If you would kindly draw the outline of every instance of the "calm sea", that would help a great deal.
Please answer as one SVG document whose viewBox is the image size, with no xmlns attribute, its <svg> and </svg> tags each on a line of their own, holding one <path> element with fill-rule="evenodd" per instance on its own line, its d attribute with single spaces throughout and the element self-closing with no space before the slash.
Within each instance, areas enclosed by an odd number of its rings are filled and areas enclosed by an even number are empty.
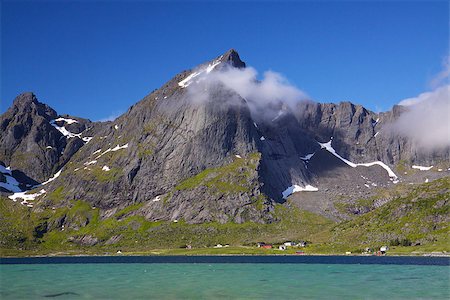
<svg viewBox="0 0 450 300">
<path fill-rule="evenodd" d="M 0 259 L 0 299 L 40 299 L 44 298 L 65 299 L 450 299 L 450 258 L 422 257 L 347 257 L 325 256 L 242 256 L 148 257 L 121 257 L 71 257 Z"/>
</svg>

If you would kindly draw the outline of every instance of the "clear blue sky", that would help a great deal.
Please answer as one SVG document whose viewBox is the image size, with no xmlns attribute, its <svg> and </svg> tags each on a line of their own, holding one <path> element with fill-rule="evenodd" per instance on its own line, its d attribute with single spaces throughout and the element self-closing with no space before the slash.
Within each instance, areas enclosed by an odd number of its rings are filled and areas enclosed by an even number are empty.
<svg viewBox="0 0 450 300">
<path fill-rule="evenodd" d="M 269 69 L 284 74 L 291 82 L 319 102 L 334 102 L 346 100 L 361 104 L 373 110 L 386 110 L 404 98 L 412 97 L 430 89 L 429 82 L 442 68 L 442 61 L 449 51 L 449 5 L 447 1 L 353 2 L 245 2 L 161 2 L 59 1 L 45 2 L 1 1 L 1 114 L 9 107 L 17 94 L 26 91 L 34 91 L 39 99 L 55 108 L 60 114 L 65 113 L 96 120 L 126 111 L 133 104 L 181 71 L 216 57 L 231 48 L 237 49 L 242 59 L 262 73 Z"/>
</svg>

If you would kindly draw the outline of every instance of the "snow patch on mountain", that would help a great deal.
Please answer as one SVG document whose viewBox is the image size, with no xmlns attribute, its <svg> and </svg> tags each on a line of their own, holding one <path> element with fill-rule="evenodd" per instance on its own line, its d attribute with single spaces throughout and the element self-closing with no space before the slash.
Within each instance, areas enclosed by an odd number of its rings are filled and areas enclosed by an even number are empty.
<svg viewBox="0 0 450 300">
<path fill-rule="evenodd" d="M 1 187 L 13 193 L 22 191 L 19 187 L 19 182 L 12 176 L 12 172 L 10 168 L 11 167 L 5 167 L 1 165 L 0 166 L 0 172 L 2 173 L 6 180 L 6 182 L 0 182 L 0 187 Z"/>
<path fill-rule="evenodd" d="M 87 143 L 94 137 L 82 137 L 82 133 L 73 133 L 66 129 L 65 126 L 58 126 L 55 122 L 63 121 L 69 125 L 73 123 L 77 123 L 79 122 L 73 119 L 60 118 L 56 118 L 58 119 L 51 120 L 50 123 L 51 125 L 67 138 L 72 138 L 77 137 L 81 139 L 86 143 Z"/>
<path fill-rule="evenodd" d="M 423 166 L 413 165 L 412 167 L 413 169 L 417 169 L 423 171 L 427 171 L 432 169 L 434 167 L 432 166 L 427 167 Z"/>
<path fill-rule="evenodd" d="M 62 121 L 63 121 L 70 125 L 70 124 L 77 123 L 78 123 L 78 121 L 74 119 L 65 118 L 59 117 L 61 118 L 58 118 L 54 120 L 55 122 Z"/>
<path fill-rule="evenodd" d="M 84 163 L 85 166 L 91 165 L 97 163 L 97 160 L 94 160 Z"/>
<path fill-rule="evenodd" d="M 307 156 L 301 157 L 299 158 L 302 160 L 303 160 L 307 161 L 311 159 L 314 155 L 316 153 L 312 153 L 310 154 L 305 155 Z"/>
<path fill-rule="evenodd" d="M 209 74 L 210 72 L 214 70 L 215 67 L 221 63 L 220 59 L 223 57 L 221 56 L 216 60 L 211 63 L 210 63 L 205 67 L 197 70 L 192 73 L 183 80 L 178 83 L 179 87 L 185 88 L 189 86 L 193 81 L 193 79 L 198 77 L 201 75 Z"/>
<path fill-rule="evenodd" d="M 354 168 L 358 167 L 359 166 L 372 167 L 370 166 L 378 165 L 385 169 L 390 177 L 397 180 L 398 176 L 390 169 L 390 167 L 380 161 L 376 161 L 368 163 L 354 163 L 346 159 L 339 155 L 331 145 L 333 138 L 331 138 L 329 142 L 325 143 L 322 143 L 318 142 L 322 149 L 325 149 L 341 160 L 348 165 Z"/>
<path fill-rule="evenodd" d="M 379 123 L 380 119 L 378 117 L 376 120 L 372 120 L 372 126 L 374 127 Z"/>
<path fill-rule="evenodd" d="M 102 153 L 94 159 L 96 159 L 96 160 L 103 156 L 104 155 L 109 152 L 112 152 L 117 151 L 121 149 L 125 149 L 128 148 L 128 143 L 122 146 L 117 145 L 117 146 L 113 148 L 109 148 Z"/>
<path fill-rule="evenodd" d="M 9 174 L 7 175 L 12 176 L 12 172 L 10 167 L 6 167 L 2 165 L 0 165 L 0 172 L 4 174 Z"/>
<path fill-rule="evenodd" d="M 47 192 L 43 189 L 42 188 L 39 192 L 31 194 L 27 194 L 27 191 L 23 192 L 14 193 L 14 194 L 7 197 L 15 202 L 19 199 L 23 199 L 22 200 L 21 204 L 24 205 L 31 207 L 34 206 L 30 203 L 27 202 L 29 201 L 33 201 L 38 197 L 42 195 Z"/>
<path fill-rule="evenodd" d="M 280 110 L 279 110 L 277 114 L 272 120 L 272 122 L 274 122 L 280 118 L 284 113 L 284 111 Z"/>
<path fill-rule="evenodd" d="M 81 132 L 80 134 L 76 134 L 69 131 L 63 126 L 59 126 L 54 122 L 57 120 L 54 120 L 50 121 L 50 124 L 62 134 L 68 138 L 71 138 L 76 137 L 81 138 Z"/>
<path fill-rule="evenodd" d="M 62 171 L 62 169 L 61 169 L 50 178 L 46 181 L 39 185 L 35 186 L 36 187 L 41 185 L 45 185 L 53 181 L 60 176 L 60 175 Z"/>
<path fill-rule="evenodd" d="M 213 63 L 208 65 L 208 67 L 206 69 L 206 73 L 209 73 L 214 70 L 215 67 L 221 63 L 220 59 L 213 62 Z"/>
<path fill-rule="evenodd" d="M 319 189 L 309 184 L 304 187 L 302 187 L 298 185 L 293 185 L 289 187 L 284 191 L 282 193 L 283 199 L 285 199 L 290 195 L 296 192 L 306 191 L 307 192 L 315 192 Z"/>
<path fill-rule="evenodd" d="M 11 167 L 5 167 L 1 165 L 0 166 L 0 171 L 5 178 L 7 182 L 0 182 L 0 186 L 13 193 L 12 197 L 14 197 L 10 199 L 20 198 L 22 194 L 28 192 L 26 191 L 21 191 L 23 190 L 19 187 L 20 183 L 12 176 L 12 172 L 10 168 Z M 28 185 L 29 189 L 33 189 L 47 184 L 53 181 L 61 175 L 62 169 L 61 169 L 45 182 L 32 186 Z"/>
</svg>

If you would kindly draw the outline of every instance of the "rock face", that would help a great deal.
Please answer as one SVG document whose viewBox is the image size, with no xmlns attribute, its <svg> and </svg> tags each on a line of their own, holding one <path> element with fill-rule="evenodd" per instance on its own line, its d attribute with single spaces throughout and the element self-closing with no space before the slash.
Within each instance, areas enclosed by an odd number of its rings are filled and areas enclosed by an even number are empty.
<svg viewBox="0 0 450 300">
<path fill-rule="evenodd" d="M 33 94 L 27 93 L 18 96 L 13 105 L 0 119 L 0 162 L 27 175 L 32 183 L 43 182 L 62 167 L 61 176 L 46 185 L 46 190 L 64 189 L 57 195 L 67 201 L 82 199 L 101 210 L 104 218 L 131 204 L 142 204 L 137 212 L 150 220 L 184 220 L 191 223 L 198 223 L 214 221 L 239 223 L 247 221 L 268 223 L 274 220 L 273 203 L 285 201 L 283 194 L 291 186 L 305 187 L 309 184 L 319 183 L 322 175 L 342 165 L 342 160 L 322 149 L 319 143 L 326 143 L 333 137 L 332 146 L 343 157 L 358 164 L 381 160 L 392 167 L 402 161 L 431 163 L 449 158 L 448 150 L 441 153 L 421 154 L 405 139 L 386 133 L 384 128 L 401 113 L 401 107 L 396 107 L 390 112 L 376 114 L 352 103 L 328 104 L 302 102 L 293 108 L 280 104 L 278 114 L 273 118 L 261 118 L 252 111 L 247 101 L 236 92 L 219 83 L 201 86 L 202 76 L 228 68 L 246 68 L 235 49 L 192 70 L 181 73 L 134 105 L 124 114 L 112 122 L 94 123 L 80 118 L 58 115 L 53 109 L 39 102 Z M 384 170 L 376 166 L 374 172 L 382 180 L 392 184 Z M 191 94 L 191 87 L 203 87 L 202 93 Z M 352 181 L 361 174 L 355 171 L 345 180 Z"/>
<path fill-rule="evenodd" d="M 18 171 L 23 173 L 18 179 L 22 182 L 33 184 L 33 183 L 45 181 L 60 169 L 84 144 L 80 133 L 86 130 L 87 126 L 90 126 L 90 121 L 78 118 L 77 123 L 67 124 L 62 120 L 58 121 L 56 112 L 47 105 L 39 102 L 34 94 L 30 93 L 25 93 L 18 96 L 14 101 L 12 106 L 0 118 L 0 161 Z M 68 131 L 80 136 L 75 136 L 68 138 L 59 130 L 55 127 L 63 127 Z"/>
<path fill-rule="evenodd" d="M 360 105 L 355 105 L 349 102 L 342 102 L 338 104 L 305 102 L 300 105 L 296 114 L 300 127 L 312 137 L 319 141 L 325 142 L 334 137 L 333 147 L 343 156 L 352 161 L 365 162 L 377 160 L 382 161 L 392 166 L 403 160 L 415 164 L 432 165 L 440 160 L 448 161 L 450 157 L 450 149 L 444 149 L 430 153 L 424 151 L 417 147 L 409 140 L 392 132 L 388 126 L 408 108 L 396 105 L 390 111 L 377 114 L 367 110 Z"/>
</svg>

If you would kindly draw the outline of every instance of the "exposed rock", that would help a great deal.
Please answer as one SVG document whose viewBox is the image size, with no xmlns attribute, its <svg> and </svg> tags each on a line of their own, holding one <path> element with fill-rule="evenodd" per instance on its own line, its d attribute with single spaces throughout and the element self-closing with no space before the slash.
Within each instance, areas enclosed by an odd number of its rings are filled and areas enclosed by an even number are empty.
<svg viewBox="0 0 450 300">
<path fill-rule="evenodd" d="M 201 101 L 190 94 L 186 84 L 179 84 L 190 79 L 195 86 L 195 72 L 218 72 L 225 67 L 246 68 L 235 50 L 231 49 L 223 55 L 192 70 L 182 72 L 134 105 L 124 114 L 112 122 L 93 123 L 87 120 L 67 115 L 58 116 L 54 110 L 38 101 L 31 92 L 19 95 L 10 109 L 0 117 L 0 160 L 12 168 L 22 183 L 34 184 L 45 181 L 64 166 L 61 176 L 44 187 L 50 192 L 63 184 L 65 200 L 85 200 L 101 210 L 101 216 L 110 216 L 120 209 L 132 204 L 143 203 L 137 212 L 150 220 L 184 220 L 190 223 L 217 222 L 273 222 L 274 202 L 284 202 L 282 192 L 294 185 L 302 187 L 311 184 L 318 186 L 319 192 L 301 194 L 298 206 L 337 219 L 343 216 L 334 208 L 334 201 L 345 194 L 344 201 L 353 202 L 360 197 L 370 196 L 374 187 L 387 187 L 394 184 L 381 166 L 353 168 L 318 145 L 332 140 L 332 147 L 344 158 L 355 163 L 381 161 L 393 168 L 401 162 L 431 164 L 450 160 L 449 150 L 424 154 L 405 138 L 389 133 L 389 125 L 406 109 L 397 105 L 389 112 L 377 114 L 353 103 L 328 104 L 301 102 L 295 107 L 274 103 L 275 118 L 266 118 L 252 112 L 248 102 L 237 93 L 221 84 L 211 84 Z M 81 220 L 62 219 L 47 225 L 51 227 L 69 226 L 75 228 L 86 226 L 89 221 L 87 217 Z M 365 212 L 368 207 L 355 207 L 355 215 Z M 446 175 L 435 173 L 436 177 Z"/>
<path fill-rule="evenodd" d="M 67 138 L 51 124 L 57 117 L 57 113 L 47 105 L 39 102 L 34 94 L 30 93 L 23 93 L 14 100 L 13 104 L 4 114 L 0 116 L 0 160 L 17 172 L 21 173 L 16 177 L 20 182 L 33 184 L 47 180 L 61 168 L 78 150 L 84 143 L 77 137 Z M 88 120 L 77 118 L 78 122 L 70 125 L 65 125 L 63 121 L 53 122 L 62 126 L 76 126 L 70 129 L 74 129 L 76 134 L 82 132 L 90 122 Z"/>
<path fill-rule="evenodd" d="M 105 245 L 109 245 L 118 243 L 122 238 L 122 236 L 120 235 L 114 235 L 105 242 Z"/>
<path fill-rule="evenodd" d="M 71 237 L 70 236 L 69 241 L 83 246 L 91 246 L 95 245 L 99 242 L 98 238 L 94 237 L 91 235 L 81 235 L 83 236 L 75 237 Z"/>
</svg>

